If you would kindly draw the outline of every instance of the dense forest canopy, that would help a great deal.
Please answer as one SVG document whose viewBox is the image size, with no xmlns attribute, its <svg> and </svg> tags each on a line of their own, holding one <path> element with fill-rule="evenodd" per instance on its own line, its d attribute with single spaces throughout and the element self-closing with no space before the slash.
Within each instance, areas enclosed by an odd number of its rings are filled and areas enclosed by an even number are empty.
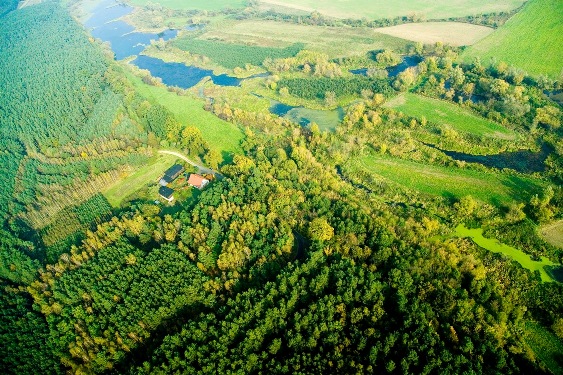
<svg viewBox="0 0 563 375">
<path fill-rule="evenodd" d="M 178 40 L 155 41 L 141 53 L 161 59 L 239 77 L 240 86 L 224 86 L 205 79 L 189 91 L 165 85 L 149 71 L 138 70 L 131 59 L 116 61 L 109 45 L 91 37 L 79 21 L 87 19 L 93 5 L 83 1 L 46 1 L 17 8 L 17 2 L 7 1 L 0 6 L 0 311 L 0 371 L 7 374 L 128 374 L 275 373 L 315 374 L 338 373 L 466 374 L 485 373 L 560 374 L 563 370 L 563 290 L 561 232 L 563 213 L 563 110 L 557 100 L 563 81 L 534 75 L 502 62 L 461 61 L 457 47 L 384 38 L 385 48 L 340 56 L 341 47 L 320 52 L 306 34 L 292 35 L 296 29 L 347 35 L 376 27 L 421 21 L 421 15 L 372 20 L 332 19 L 315 12 L 301 15 L 263 7 L 251 0 L 242 8 L 203 3 L 193 10 L 172 10 L 150 2 L 133 10 L 127 21 L 150 29 L 183 25 Z M 271 35 L 230 37 L 238 22 L 286 27 L 293 40 L 273 40 Z M 170 203 L 157 194 L 164 171 L 174 163 L 181 163 L 184 171 L 167 183 L 177 197 Z M 451 157 L 509 157 L 513 151 L 527 156 L 517 164 L 480 164 Z M 468 22 L 501 25 L 516 10 L 464 18 Z M 189 173 L 200 173 L 211 182 L 203 190 L 188 186 Z M 488 243 L 460 235 L 462 228 L 479 228 Z M 338 113 L 338 124 L 322 127 L 316 123 Z M 406 52 L 415 63 L 400 69 Z M 294 121 L 306 116 L 306 126 Z"/>
</svg>

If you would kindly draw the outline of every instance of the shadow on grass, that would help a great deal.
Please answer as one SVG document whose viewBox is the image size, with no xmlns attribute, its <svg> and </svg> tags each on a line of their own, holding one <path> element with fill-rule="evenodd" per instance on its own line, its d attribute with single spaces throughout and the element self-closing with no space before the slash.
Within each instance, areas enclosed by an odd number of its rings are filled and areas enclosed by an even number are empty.
<svg viewBox="0 0 563 375">
<path fill-rule="evenodd" d="M 535 194 L 540 194 L 542 190 L 542 185 L 538 182 L 531 181 L 518 176 L 507 176 L 501 180 L 503 184 L 509 189 L 509 193 L 510 197 L 514 200 L 521 201 L 527 201 Z"/>
</svg>

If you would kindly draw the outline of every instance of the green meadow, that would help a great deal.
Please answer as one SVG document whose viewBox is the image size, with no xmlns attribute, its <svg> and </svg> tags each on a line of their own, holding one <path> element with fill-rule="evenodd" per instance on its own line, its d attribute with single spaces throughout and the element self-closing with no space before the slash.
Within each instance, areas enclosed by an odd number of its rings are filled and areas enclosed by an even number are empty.
<svg viewBox="0 0 563 375">
<path fill-rule="evenodd" d="M 482 228 L 468 229 L 462 223 L 456 229 L 455 233 L 459 237 L 470 237 L 478 246 L 495 253 L 501 253 L 517 262 L 523 267 L 533 272 L 535 271 L 539 271 L 543 282 L 554 281 L 544 268 L 546 266 L 554 266 L 557 264 L 544 257 L 539 261 L 532 260 L 531 257 L 520 250 L 499 242 L 498 240 L 484 237 Z"/>
<path fill-rule="evenodd" d="M 563 65 L 563 0 L 530 0 L 523 9 L 492 34 L 467 49 L 462 56 L 465 61 L 470 62 L 476 57 L 480 57 L 483 63 L 488 63 L 493 59 L 521 68 L 534 75 L 546 74 L 553 78 L 557 78 L 561 74 Z"/>
<path fill-rule="evenodd" d="M 497 123 L 479 116 L 454 104 L 441 100 L 426 97 L 410 93 L 404 93 L 386 103 L 386 106 L 400 111 L 409 116 L 420 118 L 425 117 L 428 121 L 437 125 L 447 125 L 456 130 L 480 136 L 487 136 L 503 138 L 510 138 L 514 137 L 514 133 Z"/>
<path fill-rule="evenodd" d="M 123 201 L 125 199 L 140 190 L 144 187 L 152 183 L 156 183 L 158 180 L 169 167 L 173 165 L 177 158 L 173 155 L 159 154 L 151 159 L 144 165 L 133 171 L 107 188 L 102 193 L 113 207 L 119 207 Z"/>
<path fill-rule="evenodd" d="M 477 0 L 436 0 L 432 1 L 420 0 L 349 0 L 345 1 L 323 0 L 262 0 L 260 2 L 263 8 L 274 7 L 281 7 L 306 12 L 318 10 L 324 15 L 336 18 L 363 18 L 372 19 L 391 18 L 416 14 L 428 19 L 437 19 L 453 17 L 460 17 L 477 14 L 488 13 L 513 10 L 522 4 L 523 0 L 507 0 L 499 1 Z"/>
<path fill-rule="evenodd" d="M 479 200 L 496 205 L 509 203 L 516 199 L 525 199 L 523 192 L 530 194 L 537 191 L 541 186 L 540 182 L 531 178 L 506 175 L 499 173 L 491 173 L 467 169 L 453 168 L 419 163 L 400 159 L 377 155 L 373 153 L 350 160 L 344 167 L 351 173 L 360 172 L 367 172 L 388 182 L 400 185 L 404 188 L 415 190 L 421 193 L 449 198 L 459 198 L 470 195 Z"/>
<path fill-rule="evenodd" d="M 143 83 L 139 77 L 134 77 L 130 75 L 129 78 L 133 83 L 140 94 L 149 99 L 164 106 L 173 113 L 178 121 L 185 125 L 194 126 L 200 130 L 204 139 L 208 142 L 209 146 L 222 154 L 224 159 L 229 157 L 234 153 L 243 153 L 240 144 L 244 136 L 241 130 L 233 124 L 222 120 L 204 109 L 202 101 L 189 96 L 179 96 L 175 93 L 169 91 L 164 87 L 151 86 Z"/>
</svg>

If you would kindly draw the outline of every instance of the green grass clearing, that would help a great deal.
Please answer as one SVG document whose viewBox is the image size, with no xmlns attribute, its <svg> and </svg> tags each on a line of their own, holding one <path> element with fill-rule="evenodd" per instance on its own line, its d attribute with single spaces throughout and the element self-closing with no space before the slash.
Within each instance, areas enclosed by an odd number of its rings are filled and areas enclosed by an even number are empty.
<svg viewBox="0 0 563 375">
<path fill-rule="evenodd" d="M 344 111 L 341 107 L 333 110 L 321 110 L 298 107 L 289 111 L 289 112 L 283 117 L 291 121 L 305 126 L 307 122 L 316 123 L 321 131 L 334 131 L 338 125 L 342 120 L 344 116 Z"/>
<path fill-rule="evenodd" d="M 471 45 L 482 39 L 495 30 L 488 27 L 459 22 L 423 22 L 421 23 L 411 23 L 388 27 L 375 29 L 378 32 L 396 37 L 427 44 L 433 44 L 437 42 L 442 42 L 454 46 L 462 46 Z"/>
<path fill-rule="evenodd" d="M 241 44 L 265 47 L 286 48 L 297 42 L 304 43 L 307 50 L 324 53 L 332 58 L 355 55 L 362 55 L 370 51 L 382 49 L 390 49 L 401 52 L 405 50 L 410 41 L 379 33 L 371 29 L 344 27 L 324 27 L 304 25 L 262 20 L 247 20 L 243 21 L 227 21 L 210 26 L 208 30 L 198 38 L 202 39 L 215 40 L 235 44 Z"/>
<path fill-rule="evenodd" d="M 535 322 L 528 321 L 526 323 L 525 340 L 526 342 L 534 352 L 537 358 L 555 375 L 563 375 L 563 360 L 562 356 L 563 350 L 563 342 L 559 339 L 548 329 Z"/>
<path fill-rule="evenodd" d="M 489 63 L 492 58 L 523 69 L 534 75 L 545 74 L 557 79 L 563 70 L 563 44 L 561 40 L 563 33 L 563 0 L 530 0 L 523 9 L 492 34 L 467 49 L 462 56 L 465 61 L 470 62 L 476 57 L 480 57 L 483 63 Z"/>
<path fill-rule="evenodd" d="M 483 235 L 483 228 L 478 228 L 472 229 L 466 228 L 462 223 L 456 227 L 455 233 L 459 237 L 470 237 L 478 246 L 495 253 L 501 253 L 517 262 L 523 267 L 533 272 L 535 271 L 539 271 L 543 282 L 547 282 L 554 281 L 544 268 L 546 266 L 555 266 L 557 264 L 544 257 L 539 261 L 532 260 L 531 257 L 520 250 L 502 243 L 495 239 L 485 238 Z"/>
<path fill-rule="evenodd" d="M 480 136 L 486 136 L 500 138 L 514 138 L 515 134 L 501 125 L 474 114 L 452 103 L 441 100 L 426 97 L 410 93 L 406 93 L 398 96 L 386 103 L 386 106 L 402 112 L 409 116 L 420 118 L 425 117 L 428 121 L 437 125 L 447 125 L 456 130 Z"/>
<path fill-rule="evenodd" d="M 203 103 L 199 100 L 189 96 L 178 96 L 176 93 L 170 92 L 164 87 L 151 86 L 143 83 L 141 79 L 129 74 L 129 78 L 139 93 L 146 98 L 164 106 L 173 113 L 178 121 L 185 125 L 189 125 L 198 128 L 201 132 L 203 137 L 208 143 L 211 149 L 214 149 L 222 155 L 224 160 L 230 160 L 233 154 L 242 154 L 243 153 L 240 143 L 244 137 L 242 131 L 233 124 L 222 120 L 217 117 L 203 108 Z"/>
<path fill-rule="evenodd" d="M 315 10 L 324 15 L 336 18 L 363 18 L 372 19 L 391 18 L 413 14 L 419 15 L 429 19 L 438 19 L 504 11 L 508 11 L 516 8 L 522 4 L 523 0 L 503 0 L 499 1 L 477 0 L 435 0 L 430 2 L 425 0 L 397 0 L 393 1 L 383 0 L 349 0 L 345 1 L 323 0 L 261 0 L 261 5 L 267 9 L 267 5 L 280 6 L 310 13 Z"/>
<path fill-rule="evenodd" d="M 114 184 L 105 189 L 102 193 L 108 201 L 113 207 L 119 207 L 123 201 L 125 199 L 150 184 L 157 183 L 159 179 L 167 169 L 173 165 L 177 159 L 174 155 L 160 154 L 151 159 L 148 163 L 125 176 Z"/>
<path fill-rule="evenodd" d="M 507 204 L 516 200 L 525 200 L 530 195 L 538 191 L 541 186 L 541 182 L 532 178 L 527 178 L 496 173 L 491 173 L 467 169 L 450 168 L 425 164 L 373 154 L 351 159 L 345 166 L 347 171 L 352 173 L 364 171 L 379 177 L 388 182 L 395 183 L 405 188 L 415 190 L 421 193 L 449 198 L 459 198 L 470 195 L 479 200 L 496 205 Z"/>
</svg>

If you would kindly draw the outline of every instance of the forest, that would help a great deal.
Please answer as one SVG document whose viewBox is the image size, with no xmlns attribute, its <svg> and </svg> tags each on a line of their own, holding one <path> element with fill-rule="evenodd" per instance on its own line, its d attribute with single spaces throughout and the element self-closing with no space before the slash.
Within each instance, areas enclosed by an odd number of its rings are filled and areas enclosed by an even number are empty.
<svg viewBox="0 0 563 375">
<path fill-rule="evenodd" d="M 219 67 L 230 75 L 255 74 L 235 86 L 221 86 L 206 78 L 189 90 L 165 86 L 158 77 L 137 68 L 130 58 L 115 61 L 111 44 L 92 38 L 82 24 L 91 6 L 86 2 L 49 0 L 17 8 L 17 1 L 0 5 L 0 303 L 0 370 L 6 374 L 286 374 L 365 374 L 562 374 L 563 370 L 563 247 L 543 233 L 563 220 L 563 110 L 549 95 L 562 89 L 562 79 L 532 74 L 501 61 L 462 61 L 463 48 L 448 45 L 401 42 L 400 52 L 389 47 L 341 57 L 309 49 L 307 40 L 295 40 L 284 48 L 264 38 L 251 43 L 201 38 L 208 32 L 253 20 L 311 27 L 369 28 L 418 22 L 416 15 L 374 20 L 334 19 L 316 12 L 302 16 L 263 8 L 252 0 L 243 8 L 172 10 L 152 3 L 138 9 L 130 22 L 146 22 L 147 16 L 205 26 L 203 30 L 182 31 L 177 39 L 155 41 L 143 53 L 178 62 L 198 54 L 198 69 Z M 171 183 L 177 199 L 169 203 L 158 196 L 158 151 L 180 153 L 187 172 Z M 276 102 L 291 110 L 342 111 L 337 126 L 323 128 L 313 120 L 303 125 L 270 110 Z M 521 258 L 486 249 L 456 230 L 461 227 L 481 229 L 484 237 L 515 248 Z M 449 18 L 500 27 L 522 7 L 510 11 Z M 483 164 L 456 159 L 460 155 L 484 158 L 518 152 L 525 156 L 516 164 Z M 202 191 L 184 185 L 191 172 L 204 174 L 212 182 Z M 419 62 L 393 75 L 387 73 L 403 60 L 405 51 Z M 140 171 L 154 176 L 135 189 L 125 185 Z M 108 196 L 108 188 L 132 190 L 117 203 Z M 241 136 L 236 148 L 227 149 L 221 138 L 235 133 Z M 526 264 L 541 261 L 551 265 L 539 273 Z"/>
</svg>

